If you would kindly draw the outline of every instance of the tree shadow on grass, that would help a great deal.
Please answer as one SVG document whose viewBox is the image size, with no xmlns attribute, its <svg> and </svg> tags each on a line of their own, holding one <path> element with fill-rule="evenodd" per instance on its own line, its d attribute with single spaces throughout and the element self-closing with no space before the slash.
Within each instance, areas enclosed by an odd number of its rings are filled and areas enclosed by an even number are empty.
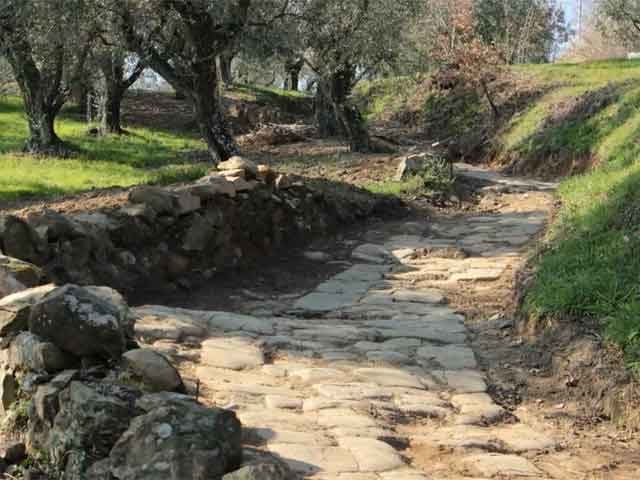
<svg viewBox="0 0 640 480">
<path fill-rule="evenodd" d="M 617 83 L 612 83 L 552 106 L 553 110 L 536 131 L 518 143 L 510 154 L 512 159 L 504 170 L 510 174 L 533 175 L 549 178 L 584 172 L 593 165 L 598 145 L 617 128 L 622 126 L 636 115 L 640 104 L 640 91 L 632 92 L 640 86 L 636 80 Z M 606 111 L 619 103 L 619 108 L 610 115 L 606 115 Z M 629 94 L 629 98 L 623 98 Z"/>
</svg>

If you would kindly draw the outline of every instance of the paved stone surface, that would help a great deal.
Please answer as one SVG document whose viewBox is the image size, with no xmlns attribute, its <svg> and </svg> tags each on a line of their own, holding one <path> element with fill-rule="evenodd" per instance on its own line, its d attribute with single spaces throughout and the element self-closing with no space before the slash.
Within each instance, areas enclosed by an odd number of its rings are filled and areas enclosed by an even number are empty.
<svg viewBox="0 0 640 480">
<path fill-rule="evenodd" d="M 448 292 L 491 288 L 492 282 L 510 275 L 522 259 L 526 244 L 545 227 L 546 212 L 529 211 L 498 214 L 470 214 L 433 223 L 408 222 L 392 232 L 369 231 L 366 242 L 354 242 L 347 269 L 328 279 L 304 295 L 290 298 L 277 315 L 251 316 L 225 312 L 205 312 L 154 306 L 137 308 L 137 336 L 142 344 L 166 346 L 165 350 L 190 359 L 180 372 L 185 379 L 199 380 L 201 400 L 236 410 L 243 424 L 245 443 L 279 455 L 302 478 L 321 480 L 426 480 L 440 477 L 411 465 L 403 444 L 455 449 L 457 457 L 450 479 L 545 477 L 529 458 L 556 447 L 555 440 L 514 419 L 487 394 L 487 384 L 468 341 L 464 318 L 447 304 Z M 510 179 L 463 166 L 461 173 L 481 182 L 493 179 L 495 187 L 513 191 L 548 190 L 553 185 Z"/>
</svg>

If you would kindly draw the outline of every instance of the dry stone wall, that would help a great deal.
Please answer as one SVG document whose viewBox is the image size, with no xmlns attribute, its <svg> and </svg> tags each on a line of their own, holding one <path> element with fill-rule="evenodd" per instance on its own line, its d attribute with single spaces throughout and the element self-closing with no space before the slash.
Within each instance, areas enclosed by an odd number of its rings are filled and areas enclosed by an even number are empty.
<svg viewBox="0 0 640 480">
<path fill-rule="evenodd" d="M 381 212 L 399 212 L 398 202 L 346 186 L 296 181 L 238 156 L 220 165 L 220 169 L 192 184 L 170 188 L 144 186 L 131 190 L 128 202 L 120 207 L 67 215 L 48 210 L 23 217 L 9 216 L 0 217 L 0 249 L 8 257 L 32 263 L 43 270 L 29 270 L 12 259 L 14 276 L 11 281 L 0 272 L 0 288 L 7 294 L 20 288 L 12 280 L 29 286 L 48 280 L 58 284 L 108 285 L 126 293 L 137 286 L 182 280 L 186 275 L 198 274 L 207 279 L 215 272 L 253 261 L 285 245 L 301 245 L 312 239 Z M 9 260 L 0 259 L 0 271 Z M 24 271 L 18 275 L 18 266 Z"/>
</svg>

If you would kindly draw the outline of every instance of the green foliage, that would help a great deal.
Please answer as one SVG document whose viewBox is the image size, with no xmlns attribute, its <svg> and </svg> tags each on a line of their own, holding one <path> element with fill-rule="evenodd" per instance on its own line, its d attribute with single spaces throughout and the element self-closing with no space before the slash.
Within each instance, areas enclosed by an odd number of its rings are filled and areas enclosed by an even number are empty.
<svg viewBox="0 0 640 480">
<path fill-rule="evenodd" d="M 354 91 L 354 98 L 358 106 L 363 112 L 367 120 L 375 120 L 400 116 L 405 112 L 412 109 L 412 103 L 414 100 L 418 89 L 425 79 L 421 74 L 414 76 L 392 77 L 363 81 L 358 83 Z"/>
<path fill-rule="evenodd" d="M 98 137 L 88 135 L 86 124 L 65 115 L 58 121 L 57 127 L 62 139 L 70 143 L 76 153 L 70 158 L 45 158 L 22 154 L 21 150 L 27 135 L 27 128 L 20 100 L 12 97 L 0 100 L 0 168 L 2 172 L 0 179 L 0 201 L 31 197 L 43 197 L 75 193 L 98 188 L 117 186 L 128 186 L 141 183 L 169 183 L 197 178 L 207 170 L 207 164 L 193 163 L 187 154 L 194 151 L 202 151 L 205 146 L 198 140 L 161 131 L 136 128 L 130 130 L 130 135 Z"/>
<path fill-rule="evenodd" d="M 411 195 L 445 194 L 452 191 L 454 184 L 454 177 L 452 176 L 451 167 L 448 161 L 441 157 L 433 157 L 426 165 L 424 170 L 419 174 L 413 175 L 405 180 L 387 180 L 379 182 L 375 182 L 365 185 L 365 188 L 374 193 L 402 196 Z"/>
</svg>

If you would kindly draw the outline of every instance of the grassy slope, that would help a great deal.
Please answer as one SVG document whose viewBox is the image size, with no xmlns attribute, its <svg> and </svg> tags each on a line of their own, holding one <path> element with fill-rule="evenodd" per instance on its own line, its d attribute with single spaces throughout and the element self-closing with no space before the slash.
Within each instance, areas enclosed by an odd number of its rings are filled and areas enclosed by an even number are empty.
<svg viewBox="0 0 640 480">
<path fill-rule="evenodd" d="M 586 173 L 568 178 L 561 185 L 559 192 L 562 204 L 557 221 L 551 230 L 549 246 L 535 260 L 538 269 L 537 282 L 527 296 L 526 307 L 530 314 L 540 317 L 596 318 L 601 321 L 608 337 L 624 347 L 630 365 L 640 368 L 640 61 L 610 61 L 576 65 L 529 65 L 512 68 L 512 72 L 525 87 L 527 101 L 512 109 L 493 132 L 492 151 L 486 152 L 498 164 L 516 163 L 521 171 L 552 174 L 579 170 L 586 165 L 592 166 Z M 413 108 L 411 101 L 405 102 L 406 92 L 393 102 L 386 100 L 384 95 L 369 103 L 371 116 Z M 429 93 L 416 92 L 415 98 L 422 98 L 423 105 L 442 105 L 455 100 L 440 97 L 435 103 Z M 472 126 L 474 112 L 484 109 L 484 105 L 469 105 Z M 385 84 L 377 87 L 369 85 L 366 89 L 387 92 L 390 87 Z M 427 125 L 431 116 L 438 112 L 422 111 Z M 406 89 L 407 83 L 404 78 L 397 85 L 399 89 Z"/>
</svg>

